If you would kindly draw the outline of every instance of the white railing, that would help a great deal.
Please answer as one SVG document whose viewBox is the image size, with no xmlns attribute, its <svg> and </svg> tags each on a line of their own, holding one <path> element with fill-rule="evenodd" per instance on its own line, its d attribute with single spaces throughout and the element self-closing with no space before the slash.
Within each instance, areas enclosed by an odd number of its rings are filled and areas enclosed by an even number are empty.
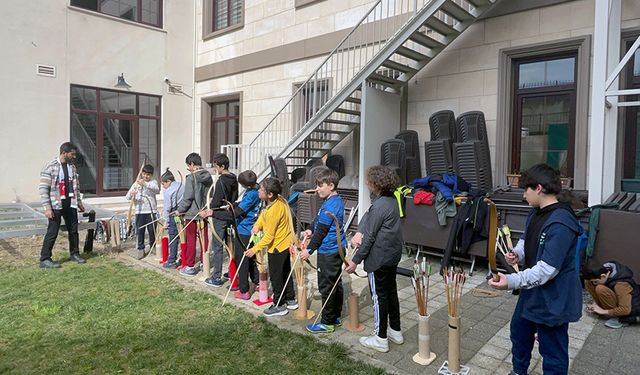
<svg viewBox="0 0 640 375">
<path fill-rule="evenodd" d="M 422 9 L 436 0 L 377 0 L 342 40 L 338 45 L 298 89 L 261 132 L 247 145 L 225 145 L 221 148 L 233 159 L 232 166 L 239 170 L 252 169 L 259 175 L 269 167 L 268 155 L 276 156 L 298 136 L 310 124 L 329 100 L 346 87 L 381 50 L 390 39 Z M 377 73 L 396 78 L 404 73 L 390 68 L 386 68 Z M 331 116 L 337 120 L 352 121 L 354 115 L 334 112 Z M 450 25 L 456 22 L 440 11 L 436 16 Z M 346 109 L 358 109 L 358 103 L 344 102 L 340 107 Z M 393 58 L 397 62 L 412 66 L 414 61 L 404 58 Z M 453 0 L 466 9 L 474 8 L 464 0 Z"/>
</svg>

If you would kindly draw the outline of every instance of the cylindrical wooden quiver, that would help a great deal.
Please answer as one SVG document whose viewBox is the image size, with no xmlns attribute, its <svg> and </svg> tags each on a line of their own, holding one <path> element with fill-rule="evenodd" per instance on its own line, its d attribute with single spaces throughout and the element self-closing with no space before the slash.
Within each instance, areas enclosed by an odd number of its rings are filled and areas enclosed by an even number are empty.
<svg viewBox="0 0 640 375">
<path fill-rule="evenodd" d="M 418 331 L 418 344 L 419 352 L 413 356 L 413 361 L 422 365 L 428 365 L 436 359 L 436 354 L 430 351 L 430 315 L 427 314 L 426 316 L 420 315 L 418 316 L 419 320 Z"/>
<path fill-rule="evenodd" d="M 211 277 L 210 253 L 208 249 L 202 249 L 202 263 L 204 276 L 207 278 Z"/>
<path fill-rule="evenodd" d="M 359 310 L 358 295 L 354 293 L 350 293 L 348 298 L 349 320 L 345 325 L 345 327 L 348 331 L 355 332 L 359 332 L 364 330 L 364 325 L 360 324 L 359 317 Z"/>
<path fill-rule="evenodd" d="M 450 372 L 455 373 L 460 373 L 460 317 L 453 317 L 449 316 L 448 320 L 449 330 L 448 353 L 448 368 Z"/>
<path fill-rule="evenodd" d="M 297 290 L 298 301 L 299 307 L 293 315 L 296 320 L 304 320 L 311 319 L 314 315 L 314 311 L 308 310 L 307 305 L 308 305 L 307 298 L 307 293 L 305 285 L 298 285 Z"/>
</svg>

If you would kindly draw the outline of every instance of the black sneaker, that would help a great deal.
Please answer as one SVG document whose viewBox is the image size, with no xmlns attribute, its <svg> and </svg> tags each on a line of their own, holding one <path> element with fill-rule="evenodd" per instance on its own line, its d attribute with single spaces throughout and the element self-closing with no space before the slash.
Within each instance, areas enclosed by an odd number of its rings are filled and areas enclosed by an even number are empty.
<svg viewBox="0 0 640 375">
<path fill-rule="evenodd" d="M 207 285 L 218 288 L 219 287 L 221 287 L 224 283 L 225 281 L 220 278 L 217 278 L 211 277 L 206 279 L 205 278 L 204 283 Z"/>
<path fill-rule="evenodd" d="M 55 262 L 50 259 L 45 259 L 47 260 L 40 261 L 40 268 L 59 268 L 62 266 L 57 262 Z"/>
<path fill-rule="evenodd" d="M 177 266 L 178 265 L 174 262 L 167 262 L 162 265 L 163 268 L 171 269 L 175 269 Z"/>
<path fill-rule="evenodd" d="M 86 263 L 86 260 L 82 258 L 79 254 L 72 254 L 69 259 L 71 260 L 69 261 L 73 261 L 79 264 L 83 264 Z"/>
<path fill-rule="evenodd" d="M 229 276 L 229 272 L 227 272 L 223 274 L 222 278 L 229 280 L 230 279 Z"/>
</svg>

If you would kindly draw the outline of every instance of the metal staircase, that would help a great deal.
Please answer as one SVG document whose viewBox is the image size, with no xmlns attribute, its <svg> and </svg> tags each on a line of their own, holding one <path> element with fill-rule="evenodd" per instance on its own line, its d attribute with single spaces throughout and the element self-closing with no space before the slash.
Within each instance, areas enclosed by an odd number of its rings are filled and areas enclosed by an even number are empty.
<svg viewBox="0 0 640 375">
<path fill-rule="evenodd" d="M 361 91 L 364 84 L 381 90 L 396 92 L 473 23 L 499 0 L 378 0 L 313 73 L 296 91 L 284 106 L 249 145 L 223 145 L 223 150 L 230 158 L 232 168 L 239 170 L 251 169 L 258 174 L 260 180 L 270 173 L 268 155 L 284 158 L 289 169 L 302 166 L 311 159 L 324 156 L 359 126 L 361 117 Z"/>
</svg>

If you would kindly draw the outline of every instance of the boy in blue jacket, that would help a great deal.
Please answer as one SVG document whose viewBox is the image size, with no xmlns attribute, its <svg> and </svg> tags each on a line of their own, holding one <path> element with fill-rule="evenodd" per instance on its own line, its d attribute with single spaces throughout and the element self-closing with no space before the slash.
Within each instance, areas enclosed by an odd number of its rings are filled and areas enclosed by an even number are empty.
<svg viewBox="0 0 640 375">
<path fill-rule="evenodd" d="M 514 254 L 506 257 L 510 265 L 520 261 L 524 263 L 524 269 L 520 272 L 507 275 L 498 273 L 498 281 L 489 280 L 489 285 L 497 289 L 522 289 L 511 322 L 512 359 L 513 369 L 512 374 L 527 374 L 536 333 L 538 337 L 540 353 L 543 359 L 543 373 L 548 374 L 567 374 L 569 362 L 568 353 L 568 323 L 577 321 L 581 318 L 582 294 L 579 271 L 576 267 L 575 252 L 578 237 L 582 230 L 579 221 L 569 206 L 559 202 L 556 196 L 561 190 L 560 176 L 558 171 L 545 164 L 536 164 L 522 174 L 520 184 L 525 190 L 523 196 L 533 208 L 528 217 L 524 234 L 514 250 Z"/>
<path fill-rule="evenodd" d="M 324 201 L 313 224 L 313 234 L 307 247 L 300 255 L 303 260 L 307 260 L 316 249 L 318 253 L 317 259 L 318 287 L 321 294 L 323 305 L 326 303 L 320 322 L 307 325 L 306 330 L 312 333 L 329 333 L 334 332 L 336 325 L 341 325 L 340 318 L 343 302 L 343 292 L 342 281 L 337 279 L 341 276 L 342 257 L 339 252 L 338 237 L 344 253 L 344 247 L 347 243 L 342 229 L 344 217 L 344 202 L 336 191 L 339 180 L 338 173 L 326 167 L 321 167 L 316 173 L 316 190 L 318 194 Z M 311 235 L 311 231 L 307 229 L 307 235 Z M 337 223 L 333 216 L 339 219 Z M 330 293 L 336 283 L 335 289 Z"/>
<path fill-rule="evenodd" d="M 246 257 L 240 266 L 244 252 L 251 236 L 251 230 L 256 221 L 260 211 L 261 203 L 258 192 L 257 177 L 253 171 L 248 170 L 238 174 L 238 182 L 246 189 L 242 199 L 234 208 L 234 214 L 236 218 L 236 223 L 238 236 L 236 237 L 234 249 L 234 257 L 236 265 L 239 290 L 234 292 L 235 298 L 246 300 L 250 299 L 249 277 L 255 286 L 259 281 L 259 275 L 256 262 L 254 257 Z"/>
</svg>

